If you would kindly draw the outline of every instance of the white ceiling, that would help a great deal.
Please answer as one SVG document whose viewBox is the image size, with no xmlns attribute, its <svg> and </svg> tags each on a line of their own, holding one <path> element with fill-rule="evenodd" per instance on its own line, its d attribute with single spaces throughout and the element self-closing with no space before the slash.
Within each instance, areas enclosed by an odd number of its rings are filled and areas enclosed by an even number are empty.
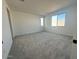
<svg viewBox="0 0 79 59">
<path fill-rule="evenodd" d="M 24 0 L 24 2 L 23 2 L 19 0 L 6 0 L 11 9 L 18 11 L 24 12 L 31 13 L 39 15 L 45 15 L 56 10 L 70 5 L 76 3 L 76 0 Z"/>
</svg>

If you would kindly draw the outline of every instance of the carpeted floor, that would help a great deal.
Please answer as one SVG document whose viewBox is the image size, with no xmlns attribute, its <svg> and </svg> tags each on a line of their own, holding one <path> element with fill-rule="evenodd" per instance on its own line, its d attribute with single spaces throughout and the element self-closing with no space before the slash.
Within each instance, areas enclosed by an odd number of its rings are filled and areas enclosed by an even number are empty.
<svg viewBox="0 0 79 59">
<path fill-rule="evenodd" d="M 10 57 L 9 55 L 8 59 L 70 59 L 70 55 L 71 45 L 72 42 L 71 37 L 66 36 L 62 35 L 55 34 L 47 32 L 39 32 L 41 33 L 30 34 L 22 36 L 17 37 L 14 39 L 12 47 L 10 53 L 8 54 L 12 56 Z"/>
</svg>

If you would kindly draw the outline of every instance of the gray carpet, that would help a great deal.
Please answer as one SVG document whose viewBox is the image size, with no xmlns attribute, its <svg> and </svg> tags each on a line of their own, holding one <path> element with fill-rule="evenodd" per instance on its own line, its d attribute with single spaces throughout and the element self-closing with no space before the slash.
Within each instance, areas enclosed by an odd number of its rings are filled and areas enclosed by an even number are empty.
<svg viewBox="0 0 79 59">
<path fill-rule="evenodd" d="M 22 36 L 17 37 L 14 39 L 12 47 L 10 52 L 9 55 L 8 59 L 70 59 L 70 55 L 71 45 L 72 42 L 71 37 L 66 36 L 62 35 L 55 34 L 47 32 L 39 32 L 41 33 L 30 34 Z M 11 58 L 10 56 L 11 54 Z"/>
</svg>

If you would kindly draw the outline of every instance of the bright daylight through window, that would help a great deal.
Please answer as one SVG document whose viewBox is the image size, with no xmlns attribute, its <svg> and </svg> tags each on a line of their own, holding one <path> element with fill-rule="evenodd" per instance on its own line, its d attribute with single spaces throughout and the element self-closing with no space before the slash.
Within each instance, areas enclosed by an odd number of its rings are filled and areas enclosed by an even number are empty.
<svg viewBox="0 0 79 59">
<path fill-rule="evenodd" d="M 52 16 L 52 24 L 50 25 L 55 26 L 64 26 L 65 24 L 65 14 L 66 13 L 62 14 Z"/>
<path fill-rule="evenodd" d="M 43 26 L 43 18 L 39 18 L 41 19 L 41 26 Z"/>
</svg>

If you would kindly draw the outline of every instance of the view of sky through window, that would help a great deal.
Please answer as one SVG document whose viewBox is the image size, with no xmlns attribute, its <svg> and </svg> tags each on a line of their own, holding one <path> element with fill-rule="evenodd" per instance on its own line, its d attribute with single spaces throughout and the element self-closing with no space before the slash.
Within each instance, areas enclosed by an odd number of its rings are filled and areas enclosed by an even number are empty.
<svg viewBox="0 0 79 59">
<path fill-rule="evenodd" d="M 52 16 L 52 26 L 64 26 L 65 24 L 65 12 L 64 14 L 60 14 L 58 15 Z"/>
</svg>

